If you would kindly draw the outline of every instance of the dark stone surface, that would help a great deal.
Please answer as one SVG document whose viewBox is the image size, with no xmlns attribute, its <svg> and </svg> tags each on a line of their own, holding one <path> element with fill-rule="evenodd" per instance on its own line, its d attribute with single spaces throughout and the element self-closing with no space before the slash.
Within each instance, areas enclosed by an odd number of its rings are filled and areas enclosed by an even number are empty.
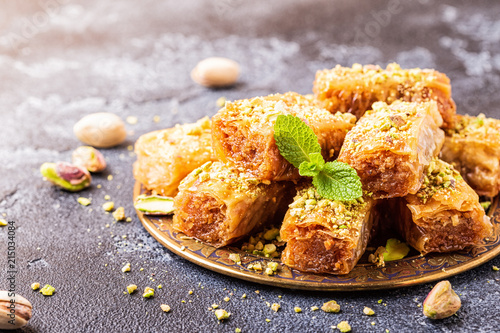
<svg viewBox="0 0 500 333">
<path fill-rule="evenodd" d="M 234 0 L 208 1 L 96 1 L 47 0 L 36 2 L 0 1 L 0 214 L 16 222 L 17 290 L 34 304 L 33 318 L 23 332 L 233 332 L 237 326 L 244 332 L 331 332 L 331 326 L 347 319 L 355 332 L 491 332 L 499 330 L 499 273 L 492 271 L 491 265 L 500 265 L 498 258 L 477 268 L 449 279 L 463 301 L 459 315 L 440 321 L 430 321 L 423 316 L 419 306 L 431 288 L 430 284 L 388 291 L 321 293 L 278 289 L 237 280 L 203 269 L 172 254 L 153 239 L 142 227 L 133 210 L 131 166 L 135 158 L 127 149 L 142 133 L 215 114 L 217 97 L 233 99 L 291 90 L 308 94 L 316 70 L 356 62 L 382 64 L 397 60 L 403 67 L 432 67 L 448 74 L 453 84 L 453 95 L 460 113 L 476 114 L 480 112 L 499 117 L 500 87 L 500 3 L 492 1 L 294 1 L 252 1 Z M 81 116 L 97 111 L 112 111 L 124 118 L 132 114 L 140 119 L 136 125 L 127 125 L 130 134 L 127 142 L 119 147 L 102 151 L 110 164 L 105 174 L 94 176 L 94 187 L 78 194 L 65 193 L 42 181 L 38 168 L 45 161 L 70 160 L 71 151 L 80 144 L 72 133 L 72 126 Z M 242 65 L 242 77 L 233 89 L 209 90 L 192 83 L 188 73 L 200 59 L 214 55 L 230 57 Z M 124 207 L 133 222 L 112 224 L 112 216 L 103 213 L 101 207 L 105 194 Z M 141 287 L 163 284 L 153 300 L 144 300 L 139 293 L 129 296 L 122 293 L 130 282 Z M 343 308 L 339 315 L 307 310 L 331 299 L 337 300 Z M 216 302 L 233 314 L 228 322 L 219 324 L 207 307 Z M 52 297 L 46 298 L 28 287 L 35 281 L 52 284 L 58 292 Z M 1 267 L 6 267 L 7 228 L 0 228 Z M 92 205 L 84 208 L 76 203 L 77 196 L 92 197 Z M 7 271 L 0 269 L 0 289 L 7 288 Z M 282 307 L 278 313 L 272 312 L 265 302 L 280 302 Z M 371 306 L 377 314 L 371 318 L 362 314 L 363 306 Z M 132 263 L 132 272 L 123 275 L 120 270 L 125 262 Z M 158 306 L 165 302 L 173 308 L 171 313 L 163 314 Z M 298 314 L 293 311 L 294 306 L 301 306 L 305 312 Z M 222 299 L 230 293 L 235 293 L 227 303 Z M 152 122 L 155 115 L 162 117 L 159 123 Z"/>
</svg>

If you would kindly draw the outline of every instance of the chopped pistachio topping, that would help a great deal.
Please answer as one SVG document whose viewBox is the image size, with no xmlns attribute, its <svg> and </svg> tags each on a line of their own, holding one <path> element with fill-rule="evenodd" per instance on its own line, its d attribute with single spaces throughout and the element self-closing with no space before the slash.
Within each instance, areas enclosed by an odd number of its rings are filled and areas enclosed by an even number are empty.
<svg viewBox="0 0 500 333">
<path fill-rule="evenodd" d="M 237 100 L 230 102 L 226 102 L 224 109 L 220 110 L 233 119 L 248 119 L 249 123 L 258 128 L 265 126 L 274 126 L 277 116 L 281 114 L 284 115 L 291 114 L 309 121 L 319 122 L 333 116 L 327 110 L 317 107 L 313 99 L 306 96 L 302 96 L 296 93 L 288 93 L 284 94 L 277 94 L 264 97 L 257 97 L 250 99 Z M 349 113 L 334 115 L 334 116 L 347 122 L 355 121 Z"/>
<path fill-rule="evenodd" d="M 143 296 L 145 298 L 150 298 L 154 296 L 154 289 L 150 287 L 146 287 L 144 291 Z"/>
<path fill-rule="evenodd" d="M 500 121 L 496 119 L 491 118 L 487 118 L 484 114 L 479 114 L 477 117 L 464 115 L 457 115 L 455 119 L 455 126 L 452 128 L 446 130 L 446 134 L 454 138 L 464 138 L 469 136 L 479 138 L 498 137 L 500 129 Z"/>
<path fill-rule="evenodd" d="M 331 313 L 338 313 L 340 310 L 340 305 L 334 300 L 330 300 L 332 301 L 325 302 L 321 308 L 324 312 Z"/>
<path fill-rule="evenodd" d="M 114 208 L 114 202 L 110 202 L 112 201 L 108 202 L 107 202 L 102 205 L 102 207 L 105 211 L 109 212 L 113 210 Z"/>
<path fill-rule="evenodd" d="M 223 97 L 219 97 L 216 102 L 216 105 L 219 107 L 224 107 L 224 106 L 226 103 L 226 98 L 222 96 Z"/>
<path fill-rule="evenodd" d="M 379 304 L 380 304 L 384 301 L 381 299 L 380 299 L 376 302 Z"/>
<path fill-rule="evenodd" d="M 294 307 L 294 311 L 297 313 L 301 313 L 302 311 L 303 310 L 299 307 Z"/>
<path fill-rule="evenodd" d="M 171 309 L 169 305 L 165 304 L 161 304 L 160 307 L 162 311 L 167 313 L 171 311 Z"/>
<path fill-rule="evenodd" d="M 243 331 L 239 328 L 235 328 L 235 333 L 240 333 Z"/>
<path fill-rule="evenodd" d="M 137 285 L 132 284 L 130 285 L 129 285 L 126 287 L 128 294 L 131 294 L 138 288 Z"/>
<path fill-rule="evenodd" d="M 121 272 L 125 272 L 123 273 L 131 271 L 131 265 L 132 264 L 128 263 L 124 265 L 121 270 L 123 271 Z"/>
<path fill-rule="evenodd" d="M 91 204 L 91 199 L 83 197 L 79 197 L 77 200 L 78 203 L 83 206 L 87 206 Z"/>
<path fill-rule="evenodd" d="M 235 253 L 231 253 L 230 255 L 229 253 L 229 259 L 238 264 L 241 264 L 241 259 L 239 254 Z"/>
<path fill-rule="evenodd" d="M 36 282 L 31 284 L 31 289 L 34 290 L 38 290 L 40 287 L 40 283 Z"/>
<path fill-rule="evenodd" d="M 41 293 L 45 296 L 52 296 L 54 294 L 55 290 L 55 288 L 48 284 L 46 284 L 41 290 L 40 288 L 40 293 Z"/>
<path fill-rule="evenodd" d="M 214 313 L 217 319 L 220 321 L 228 319 L 230 315 L 226 310 L 222 309 L 218 309 L 214 311 Z"/>
<path fill-rule="evenodd" d="M 224 181 L 230 188 L 239 193 L 243 193 L 248 196 L 252 197 L 256 197 L 260 195 L 265 184 L 253 176 L 243 171 L 228 167 L 221 163 L 208 162 L 193 171 L 190 175 L 198 178 L 198 182 Z"/>
<path fill-rule="evenodd" d="M 416 195 L 424 204 L 440 190 L 454 190 L 456 185 L 456 181 L 462 179 L 458 171 L 457 171 L 449 164 L 437 158 L 434 158 L 424 171 L 424 182 Z"/>
<path fill-rule="evenodd" d="M 126 219 L 124 208 L 125 207 L 119 207 L 112 213 L 113 217 L 116 221 L 122 221 Z"/>
<path fill-rule="evenodd" d="M 280 304 L 276 303 L 274 303 L 271 305 L 271 309 L 275 312 L 277 312 L 280 308 L 281 307 Z"/>
<path fill-rule="evenodd" d="M 363 313 L 366 315 L 371 316 L 375 314 L 375 312 L 370 308 L 365 306 L 363 310 Z"/>
<path fill-rule="evenodd" d="M 334 231 L 338 237 L 349 234 L 351 228 L 356 227 L 358 220 L 360 220 L 360 213 L 369 203 L 361 197 L 352 201 L 340 201 L 323 198 L 319 195 L 313 187 L 308 187 L 299 191 L 293 202 L 290 206 L 290 215 L 297 218 L 299 221 L 305 219 L 308 215 L 312 215 L 316 214 L 325 217 L 333 226 Z"/>
<path fill-rule="evenodd" d="M 337 323 L 337 327 L 342 333 L 346 333 L 351 331 L 351 327 L 347 321 L 341 321 L 338 325 Z"/>
<path fill-rule="evenodd" d="M 485 202 L 480 202 L 481 205 L 483 209 L 487 212 L 488 209 L 491 205 L 491 201 L 483 201 Z"/>
<path fill-rule="evenodd" d="M 269 230 L 268 230 L 263 234 L 263 238 L 268 241 L 270 241 L 276 239 L 277 235 L 278 237 L 280 233 L 280 230 L 277 228 L 273 228 Z"/>
<path fill-rule="evenodd" d="M 268 266 L 268 268 L 272 269 L 273 272 L 276 272 L 278 270 L 279 266 L 280 265 L 276 262 L 272 261 L 270 261 L 267 266 Z"/>
<path fill-rule="evenodd" d="M 492 270 L 495 271 L 499 271 L 499 267 L 495 266 L 492 266 Z"/>
<path fill-rule="evenodd" d="M 374 253 L 370 254 L 368 258 L 368 261 L 377 265 L 377 267 L 385 267 L 384 254 L 386 252 L 386 248 L 383 246 L 379 246 Z"/>
</svg>

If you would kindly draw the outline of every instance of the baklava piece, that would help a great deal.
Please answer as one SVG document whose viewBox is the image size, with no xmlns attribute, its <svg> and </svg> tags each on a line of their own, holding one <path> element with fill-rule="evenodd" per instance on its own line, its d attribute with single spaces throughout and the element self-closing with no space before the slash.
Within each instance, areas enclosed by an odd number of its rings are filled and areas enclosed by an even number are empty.
<svg viewBox="0 0 500 333">
<path fill-rule="evenodd" d="M 351 271 L 365 251 L 369 238 L 373 222 L 372 209 L 375 201 L 366 196 L 350 202 L 335 201 L 323 198 L 311 187 L 306 187 L 298 192 L 286 215 L 281 228 L 281 237 L 287 244 L 282 254 L 282 262 L 289 266 L 305 272 L 340 274 L 346 274 Z"/>
<path fill-rule="evenodd" d="M 423 185 L 417 193 L 401 198 L 400 215 L 397 225 L 402 235 L 410 245 L 423 254 L 431 252 L 447 252 L 460 250 L 472 245 L 479 245 L 484 238 L 489 236 L 492 230 L 492 226 L 489 218 L 480 204 L 478 195 L 463 179 L 457 171 L 449 164 L 436 158 L 431 163 L 426 169 Z"/>
<path fill-rule="evenodd" d="M 454 166 L 460 173 L 468 184 L 480 195 L 494 197 L 499 193 L 500 187 L 500 120 L 487 118 L 482 114 L 476 117 L 457 115 L 454 128 L 446 130 L 445 142 L 441 154 L 441 158 Z"/>
<path fill-rule="evenodd" d="M 212 131 L 214 151 L 219 160 L 232 165 L 251 174 L 261 180 L 295 180 L 300 177 L 298 170 L 281 156 L 274 138 L 274 126 L 277 116 L 290 114 L 299 117 L 309 125 L 317 136 L 322 149 L 322 154 L 327 161 L 331 160 L 338 155 L 346 134 L 354 125 L 356 120 L 353 115 L 338 113 L 334 115 L 324 109 L 315 106 L 311 99 L 295 93 L 286 93 L 229 102 L 212 118 Z"/>
<path fill-rule="evenodd" d="M 221 247 L 230 244 L 268 224 L 281 221 L 292 199 L 294 184 L 290 182 L 262 182 L 247 174 L 239 172 L 219 162 L 209 162 L 188 175 L 179 186 L 179 192 L 174 200 L 175 212 L 173 219 L 173 228 L 212 246 Z"/>
<path fill-rule="evenodd" d="M 332 112 L 349 112 L 360 118 L 371 106 L 375 101 L 382 101 L 389 104 L 400 99 L 407 102 L 422 102 L 435 100 L 443 119 L 443 127 L 450 127 L 453 123 L 453 117 L 456 111 L 456 106 L 451 97 L 451 87 L 449 78 L 444 74 L 431 69 L 403 69 L 397 64 L 393 63 L 388 65 L 386 69 L 373 65 L 366 65 L 354 64 L 351 68 L 338 65 L 330 70 L 317 71 L 313 89 L 316 99 L 322 103 L 324 107 Z"/>
<path fill-rule="evenodd" d="M 135 145 L 135 151 L 137 156 L 137 160 L 134 164 L 133 172 L 136 180 L 143 184 L 145 188 L 161 195 L 170 196 L 174 196 L 177 192 L 178 186 L 182 179 L 195 169 L 207 162 L 216 160 L 212 152 L 211 139 L 210 120 L 206 117 L 192 124 L 177 125 L 173 128 L 151 132 L 143 135 L 138 139 Z"/>
<path fill-rule="evenodd" d="M 395 197 L 399 197 L 415 193 L 420 189 L 423 179 L 423 170 L 439 152 L 443 144 L 444 138 L 444 133 L 439 127 L 442 118 L 437 110 L 436 102 L 412 103 L 397 101 L 390 105 L 383 102 L 377 102 L 373 104 L 373 110 L 366 112 L 347 135 L 338 160 L 347 163 L 357 171 L 365 190 L 372 192 L 375 199 Z"/>
</svg>

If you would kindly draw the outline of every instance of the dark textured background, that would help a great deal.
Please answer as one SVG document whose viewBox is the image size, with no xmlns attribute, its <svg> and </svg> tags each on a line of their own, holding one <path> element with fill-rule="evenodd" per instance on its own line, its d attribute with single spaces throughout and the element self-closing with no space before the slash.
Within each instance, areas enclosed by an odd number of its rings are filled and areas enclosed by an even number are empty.
<svg viewBox="0 0 500 333">
<path fill-rule="evenodd" d="M 325 293 L 285 290 L 244 282 L 214 273 L 183 260 L 162 247 L 144 230 L 133 210 L 131 166 L 135 158 L 127 149 L 141 134 L 214 114 L 218 97 L 235 99 L 291 90 L 310 93 L 315 70 L 356 62 L 382 64 L 397 60 L 403 67 L 432 67 L 450 75 L 459 112 L 500 117 L 498 106 L 500 99 L 500 3 L 493 1 L 283 1 L 254 1 L 232 0 L 204 1 L 85 1 L 55 0 L 22 2 L 1 0 L 0 9 L 0 213 L 17 224 L 17 290 L 34 304 L 33 318 L 23 332 L 233 332 L 237 326 L 244 332 L 332 332 L 330 326 L 347 319 L 355 332 L 487 332 L 499 331 L 499 272 L 492 271 L 491 265 L 500 265 L 500 258 L 450 279 L 463 302 L 457 316 L 439 321 L 430 321 L 423 316 L 419 307 L 430 289 L 430 284 L 390 291 Z M 80 144 L 72 133 L 73 124 L 84 115 L 98 111 L 113 112 L 123 117 L 133 115 L 140 119 L 136 125 L 126 125 L 130 133 L 128 141 L 119 147 L 102 151 L 110 164 L 105 173 L 94 177 L 94 186 L 76 195 L 63 192 L 42 181 L 38 168 L 44 162 L 70 159 L 71 151 Z M 241 63 L 242 73 L 239 83 L 232 89 L 208 90 L 193 83 L 188 74 L 199 60 L 214 55 L 230 57 Z M 101 209 L 105 194 L 109 194 L 115 203 L 124 207 L 132 223 L 117 223 Z M 163 284 L 154 299 L 144 300 L 140 292 L 130 296 L 122 294 L 127 284 L 134 283 L 141 288 Z M 338 300 L 343 310 L 338 315 L 307 310 L 331 299 Z M 52 284 L 58 290 L 54 296 L 46 298 L 28 287 L 34 281 Z M 219 324 L 207 307 L 216 302 L 232 313 L 229 321 Z M 83 207 L 75 202 L 79 195 L 93 198 L 92 206 Z M 0 253 L 6 253 L 6 228 L 0 228 Z M 265 302 L 281 302 L 281 310 L 274 314 Z M 362 314 L 363 306 L 371 306 L 377 314 L 371 318 Z M 0 269 L 0 289 L 6 287 L 6 269 Z M 132 272 L 124 274 L 119 270 L 126 261 L 132 263 Z M 161 303 L 169 303 L 173 312 L 166 314 L 159 309 Z M 231 292 L 235 294 L 227 304 L 222 299 Z M 293 311 L 294 306 L 301 306 L 305 312 L 298 314 Z M 6 265 L 6 255 L 0 254 L 2 268 Z M 152 122 L 155 115 L 162 117 L 159 123 Z"/>
</svg>

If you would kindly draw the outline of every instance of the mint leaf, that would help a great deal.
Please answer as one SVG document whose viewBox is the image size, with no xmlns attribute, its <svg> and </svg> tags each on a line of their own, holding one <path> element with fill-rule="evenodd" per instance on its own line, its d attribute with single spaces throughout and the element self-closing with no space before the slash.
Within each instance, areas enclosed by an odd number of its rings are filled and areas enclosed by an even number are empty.
<svg viewBox="0 0 500 333">
<path fill-rule="evenodd" d="M 362 185 L 360 179 L 355 170 L 347 164 L 342 162 L 335 161 L 333 162 L 329 162 L 325 164 L 322 171 L 318 175 L 313 178 L 313 184 L 320 195 L 328 199 L 333 200 L 348 201 L 353 200 L 362 196 Z"/>
<path fill-rule="evenodd" d="M 274 127 L 274 137 L 281 155 L 298 169 L 303 162 L 312 162 L 309 155 L 315 153 L 321 153 L 321 149 L 316 136 L 312 129 L 308 126 L 299 118 L 292 115 L 278 115 Z"/>
<path fill-rule="evenodd" d="M 323 157 L 320 153 L 313 153 L 308 155 L 311 161 L 312 162 L 309 162 L 305 161 L 300 164 L 299 169 L 299 174 L 302 176 L 306 176 L 313 177 L 318 175 L 320 171 L 322 171 L 325 164 Z"/>
</svg>

